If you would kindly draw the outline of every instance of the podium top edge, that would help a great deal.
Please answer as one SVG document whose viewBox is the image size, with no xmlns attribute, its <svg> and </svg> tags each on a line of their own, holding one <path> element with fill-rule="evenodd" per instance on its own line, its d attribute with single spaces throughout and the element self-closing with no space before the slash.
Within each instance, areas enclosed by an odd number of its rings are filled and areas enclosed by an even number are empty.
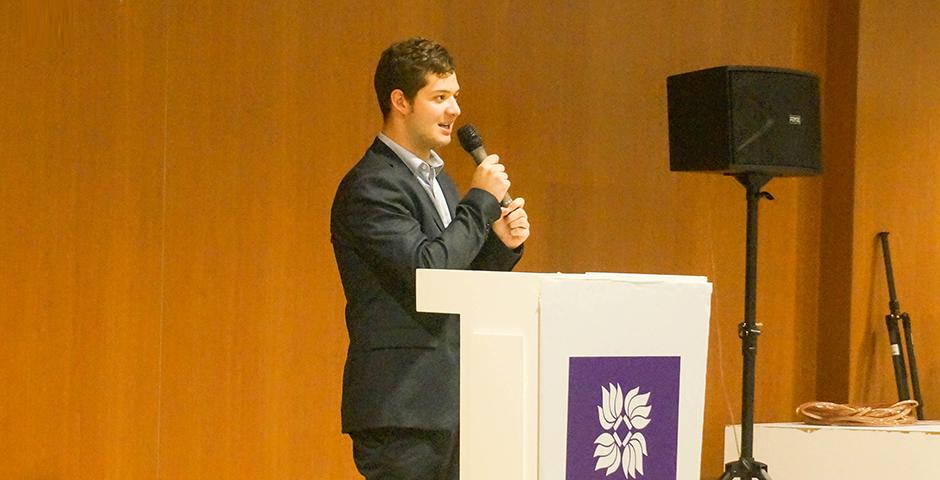
<svg viewBox="0 0 940 480">
<path fill-rule="evenodd" d="M 610 280 L 621 280 L 635 282 L 659 282 L 682 283 L 709 283 L 706 276 L 681 275 L 665 274 L 648 274 L 626 273 L 600 272 L 587 272 L 583 274 L 572 274 L 582 278 Z"/>
<path fill-rule="evenodd" d="M 437 272 L 451 274 L 458 272 L 470 273 L 474 275 L 506 275 L 528 277 L 534 277 L 542 279 L 597 280 L 640 283 L 681 283 L 706 284 L 710 282 L 706 276 L 655 274 L 622 273 L 610 272 L 563 273 L 559 272 L 552 273 L 544 272 L 505 272 L 483 271 L 436 269 L 418 269 L 419 272 Z"/>
</svg>

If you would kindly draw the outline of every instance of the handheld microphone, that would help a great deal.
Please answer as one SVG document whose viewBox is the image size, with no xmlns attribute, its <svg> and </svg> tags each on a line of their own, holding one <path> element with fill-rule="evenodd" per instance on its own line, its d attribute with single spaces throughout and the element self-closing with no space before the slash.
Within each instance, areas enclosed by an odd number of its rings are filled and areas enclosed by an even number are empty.
<svg viewBox="0 0 940 480">
<path fill-rule="evenodd" d="M 458 129 L 457 134 L 460 143 L 464 150 L 470 154 L 476 164 L 478 165 L 488 156 L 484 147 L 482 138 L 476 130 L 474 126 L 470 124 L 466 124 Z M 504 207 L 508 206 L 513 200 L 507 191 L 500 204 Z"/>
</svg>

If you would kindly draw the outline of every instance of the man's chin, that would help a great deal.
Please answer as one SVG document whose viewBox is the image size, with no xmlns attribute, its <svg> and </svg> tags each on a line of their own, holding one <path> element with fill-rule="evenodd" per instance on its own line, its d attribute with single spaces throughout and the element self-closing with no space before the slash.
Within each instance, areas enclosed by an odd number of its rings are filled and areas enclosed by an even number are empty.
<svg viewBox="0 0 940 480">
<path fill-rule="evenodd" d="M 435 133 L 435 134 L 422 137 L 428 147 L 433 150 L 439 149 L 450 144 L 451 142 L 451 136 L 439 133 Z"/>
</svg>

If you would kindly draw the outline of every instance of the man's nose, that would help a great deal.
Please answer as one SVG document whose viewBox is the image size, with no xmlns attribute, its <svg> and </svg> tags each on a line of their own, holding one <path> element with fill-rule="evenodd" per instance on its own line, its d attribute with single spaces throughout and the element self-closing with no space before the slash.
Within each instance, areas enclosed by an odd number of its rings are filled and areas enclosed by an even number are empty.
<svg viewBox="0 0 940 480">
<path fill-rule="evenodd" d="M 448 107 L 447 112 L 455 116 L 459 116 L 461 112 L 460 108 L 456 99 L 457 98 L 451 98 L 451 101 L 449 106 Z"/>
</svg>

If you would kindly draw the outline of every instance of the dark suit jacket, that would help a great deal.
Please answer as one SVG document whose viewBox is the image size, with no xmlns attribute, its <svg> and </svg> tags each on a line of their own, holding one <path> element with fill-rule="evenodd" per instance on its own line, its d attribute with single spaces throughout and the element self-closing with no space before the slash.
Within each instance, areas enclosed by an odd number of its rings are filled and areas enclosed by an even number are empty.
<svg viewBox="0 0 940 480">
<path fill-rule="evenodd" d="M 410 170 L 388 146 L 377 138 L 364 156 L 342 181 L 335 196 L 331 214 L 331 238 L 347 301 L 346 321 L 350 342 L 343 380 L 342 425 L 344 432 L 370 428 L 393 427 L 436 429 L 453 429 L 458 422 L 459 376 L 459 328 L 457 315 L 417 313 L 415 306 L 415 270 L 419 268 L 510 270 L 520 258 L 522 249 L 510 250 L 491 232 L 490 224 L 500 217 L 500 209 L 496 198 L 486 191 L 472 188 L 461 200 L 452 180 L 443 172 L 437 176 L 451 212 L 452 222 L 445 230 L 431 199 Z"/>
</svg>

